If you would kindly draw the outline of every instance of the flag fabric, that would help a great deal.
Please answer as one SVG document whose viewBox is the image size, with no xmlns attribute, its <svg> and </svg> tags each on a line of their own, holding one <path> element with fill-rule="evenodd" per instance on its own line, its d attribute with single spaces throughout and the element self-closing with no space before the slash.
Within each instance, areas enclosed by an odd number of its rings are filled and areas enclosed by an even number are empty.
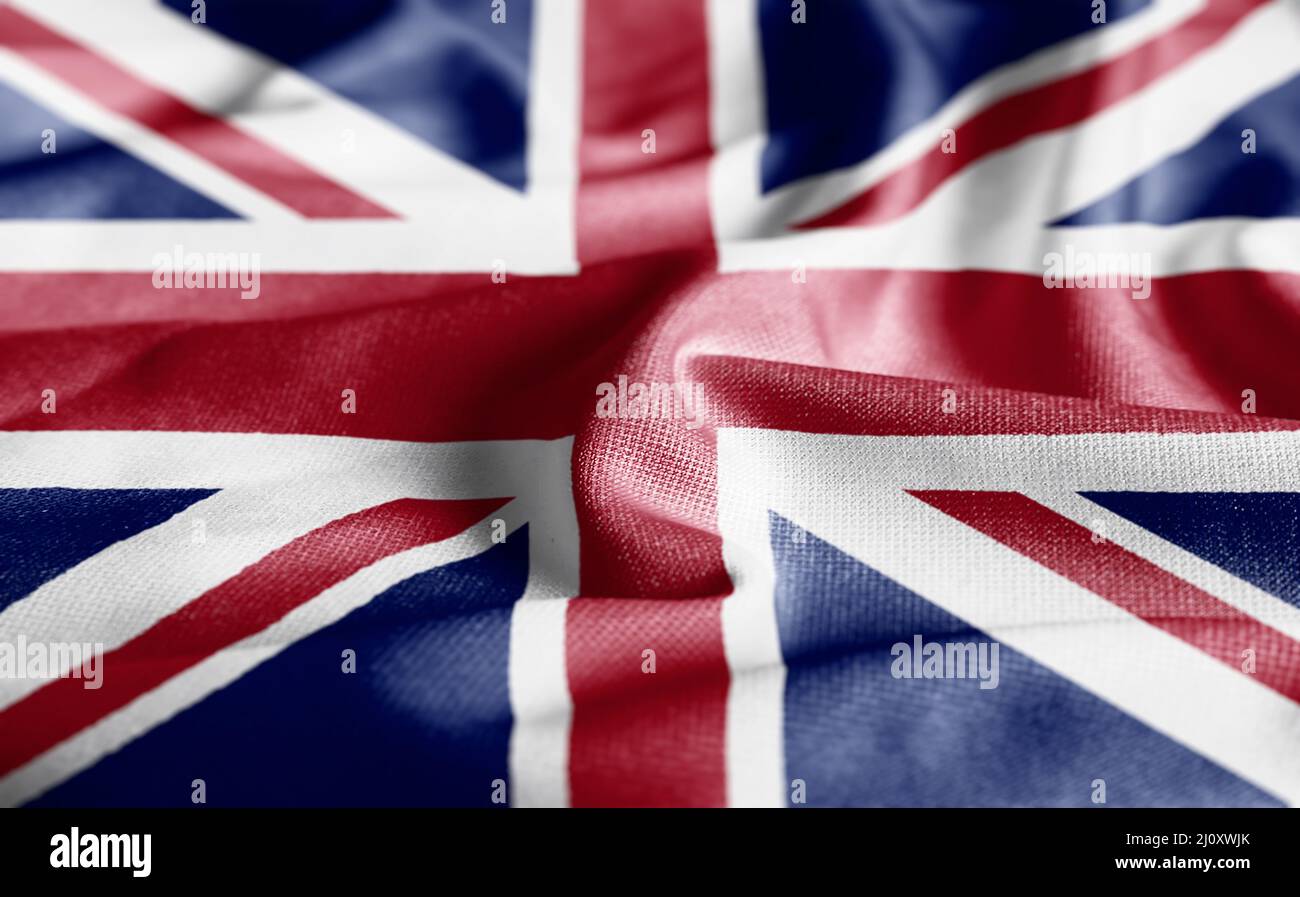
<svg viewBox="0 0 1300 897">
<path fill-rule="evenodd" d="M 1300 4 L 1293 0 L 278 0 L 6 0 L 0 10 L 0 804 L 46 806 L 1279 806 L 1300 803 L 1300 370 Z"/>
</svg>

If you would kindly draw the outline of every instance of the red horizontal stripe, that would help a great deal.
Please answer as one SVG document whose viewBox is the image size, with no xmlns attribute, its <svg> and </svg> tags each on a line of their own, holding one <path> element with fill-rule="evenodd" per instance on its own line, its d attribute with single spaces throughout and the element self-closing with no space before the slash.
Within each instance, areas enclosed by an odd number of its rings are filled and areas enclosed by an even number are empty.
<svg viewBox="0 0 1300 897">
<path fill-rule="evenodd" d="M 1092 531 L 1017 492 L 911 491 L 918 498 L 1192 646 L 1241 673 L 1245 650 L 1256 652 L 1256 672 L 1251 677 L 1293 701 L 1300 702 L 1300 643 L 1132 552 L 1109 541 L 1094 542 Z"/>
<path fill-rule="evenodd" d="M 395 218 L 391 212 L 215 116 L 197 109 L 132 74 L 94 52 L 7 5 L 0 5 L 0 43 L 108 108 L 162 135 L 309 219 Z"/>
<path fill-rule="evenodd" d="M 1101 402 L 1058 395 L 1040 394 L 906 378 L 887 377 L 777 362 L 705 357 L 689 366 L 692 379 L 705 384 L 712 422 L 722 427 L 750 427 L 814 433 L 873 436 L 1016 435 L 1147 432 L 1169 433 L 1255 432 L 1300 429 L 1300 421 L 1270 418 L 1252 414 L 1227 414 Z M 943 411 L 945 391 L 951 391 L 956 408 L 951 414 Z"/>
<path fill-rule="evenodd" d="M 630 380 L 708 380 L 707 405 L 726 408 L 730 423 L 849 433 L 910 424 L 916 432 L 974 432 L 987 420 L 1000 432 L 1076 432 L 1097 428 L 1159 429 L 1166 418 L 1187 429 L 1270 428 L 1263 418 L 1300 418 L 1300 366 L 1293 362 L 1300 331 L 1300 276 L 1278 272 L 1224 271 L 1155 279 L 1151 298 L 1137 303 L 1120 290 L 1047 290 L 1040 277 L 999 272 L 815 271 L 800 285 L 785 272 L 716 273 L 711 259 L 659 256 L 591 267 L 577 277 L 514 278 L 494 285 L 487 276 L 266 274 L 258 301 L 241 301 L 233 291 L 152 289 L 148 274 L 0 274 L 0 429 L 135 429 L 294 433 L 440 441 L 563 436 L 599 437 L 594 408 L 596 385 L 626 373 Z M 695 477 L 709 466 L 685 447 L 708 435 L 667 428 L 675 465 Z M 957 389 L 957 415 L 938 415 L 941 388 Z M 357 389 L 357 414 L 339 414 L 341 389 Z M 1240 412 L 1245 388 L 1257 392 L 1259 417 Z M 1182 425 L 1184 411 L 1216 411 L 1217 420 Z M 57 389 L 58 414 L 41 414 L 41 394 Z M 980 388 L 1004 389 L 1045 395 L 981 397 Z M 1163 408 L 1125 412 L 1117 403 Z M 898 384 L 875 374 L 930 382 Z M 1017 404 L 1027 429 L 1013 430 Z M 599 586 L 590 595 L 626 594 Z M 615 439 L 636 428 L 621 421 Z M 685 507 L 678 493 L 667 504 Z"/>
<path fill-rule="evenodd" d="M 0 712 L 0 777 L 214 654 L 262 630 L 327 589 L 382 558 L 456 535 L 505 504 L 508 499 L 441 501 L 402 499 L 354 513 L 295 539 L 163 619 L 101 659 L 102 686 L 86 690 L 81 679 L 64 678 L 53 681 Z"/>
</svg>

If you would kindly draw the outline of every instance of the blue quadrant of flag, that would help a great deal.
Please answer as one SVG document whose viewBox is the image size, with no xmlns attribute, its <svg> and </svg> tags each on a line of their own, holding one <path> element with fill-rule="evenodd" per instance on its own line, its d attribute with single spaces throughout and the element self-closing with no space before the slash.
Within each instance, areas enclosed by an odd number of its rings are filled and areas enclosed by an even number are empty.
<svg viewBox="0 0 1300 897">
<path fill-rule="evenodd" d="M 286 65 L 463 162 L 520 191 L 527 185 L 527 122 L 534 13 L 533 0 L 510 0 L 496 17 L 490 4 L 477 0 L 208 0 L 204 25 Z M 161 0 L 188 20 L 193 16 L 190 0 Z"/>
<path fill-rule="evenodd" d="M 1008 645 L 999 645 L 1000 672 L 997 687 L 985 690 L 973 679 L 894 679 L 890 647 L 920 635 L 927 642 L 990 643 L 990 636 L 773 512 L 769 522 L 776 573 L 775 600 L 782 652 L 788 669 L 784 700 L 786 776 L 803 782 L 806 806 L 1091 806 L 1095 780 L 1105 781 L 1107 806 L 1277 806 L 1277 800 Z"/>
<path fill-rule="evenodd" d="M 508 688 L 510 616 L 528 578 L 528 530 L 526 525 L 481 555 L 420 573 L 394 585 L 334 623 L 302 639 L 33 802 L 37 806 L 190 806 L 193 780 L 202 779 L 208 806 L 504 806 L 492 800 L 509 780 L 508 749 L 512 720 Z M 347 652 L 352 652 L 356 672 L 347 672 Z M 112 676 L 111 657 L 105 664 L 104 677 Z"/>
<path fill-rule="evenodd" d="M 33 488 L 29 489 L 0 489 L 0 611 L 88 558 L 121 541 L 159 524 L 217 491 L 210 489 L 101 489 Z"/>
<path fill-rule="evenodd" d="M 760 0 L 759 13 L 768 138 L 762 154 L 761 179 L 764 194 L 802 178 L 850 167 L 870 157 L 911 128 L 926 120 L 970 83 L 1004 65 L 1106 25 L 1094 24 L 1092 0 L 1001 0 L 987 3 L 956 0 L 864 0 L 808 5 L 806 21 L 794 22 L 789 0 Z M 1107 5 L 1107 23 L 1117 23 L 1149 6 L 1152 0 L 1112 0 Z"/>
</svg>

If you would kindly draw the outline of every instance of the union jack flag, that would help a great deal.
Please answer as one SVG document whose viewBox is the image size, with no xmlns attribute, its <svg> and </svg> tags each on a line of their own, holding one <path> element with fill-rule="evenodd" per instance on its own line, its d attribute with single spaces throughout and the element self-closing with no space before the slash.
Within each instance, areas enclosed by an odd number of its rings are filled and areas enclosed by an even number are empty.
<svg viewBox="0 0 1300 897">
<path fill-rule="evenodd" d="M 1297 805 L 1300 791 L 1300 0 L 0 0 L 0 803 L 8 805 L 904 806 Z"/>
</svg>

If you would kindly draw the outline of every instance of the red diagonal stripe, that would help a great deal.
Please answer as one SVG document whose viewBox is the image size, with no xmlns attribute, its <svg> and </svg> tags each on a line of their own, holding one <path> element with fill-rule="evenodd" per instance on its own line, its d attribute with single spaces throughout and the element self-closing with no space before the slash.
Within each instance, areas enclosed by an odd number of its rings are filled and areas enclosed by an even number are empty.
<svg viewBox="0 0 1300 897">
<path fill-rule="evenodd" d="M 505 504 L 509 499 L 451 500 L 446 501 L 401 499 L 351 514 L 297 538 L 165 618 L 102 658 L 102 687 L 85 690 L 82 679 L 57 679 L 0 712 L 0 776 L 5 774 L 217 652 L 264 629 L 326 589 L 387 556 L 456 535 Z"/>
<path fill-rule="evenodd" d="M 1241 673 L 1244 649 L 1256 651 L 1255 679 L 1295 702 L 1300 702 L 1300 643 L 1210 594 L 1110 541 L 1093 542 L 1092 531 L 1017 492 L 911 491 L 918 498 L 1205 653 Z"/>
<path fill-rule="evenodd" d="M 145 82 L 101 56 L 9 6 L 0 4 L 0 46 L 6 47 L 110 109 L 157 132 L 309 219 L 394 218 L 391 212 L 220 119 L 200 110 Z"/>
<path fill-rule="evenodd" d="M 1210 0 L 1203 9 L 1178 26 L 1147 41 L 1127 53 L 1092 68 L 996 102 L 955 129 L 957 153 L 944 153 L 938 145 L 919 159 L 892 174 L 848 202 L 827 213 L 795 225 L 795 229 L 869 226 L 884 223 L 913 210 L 947 179 L 978 160 L 1036 134 L 1073 126 L 1139 91 L 1224 37 L 1243 17 L 1269 0 Z"/>
</svg>

